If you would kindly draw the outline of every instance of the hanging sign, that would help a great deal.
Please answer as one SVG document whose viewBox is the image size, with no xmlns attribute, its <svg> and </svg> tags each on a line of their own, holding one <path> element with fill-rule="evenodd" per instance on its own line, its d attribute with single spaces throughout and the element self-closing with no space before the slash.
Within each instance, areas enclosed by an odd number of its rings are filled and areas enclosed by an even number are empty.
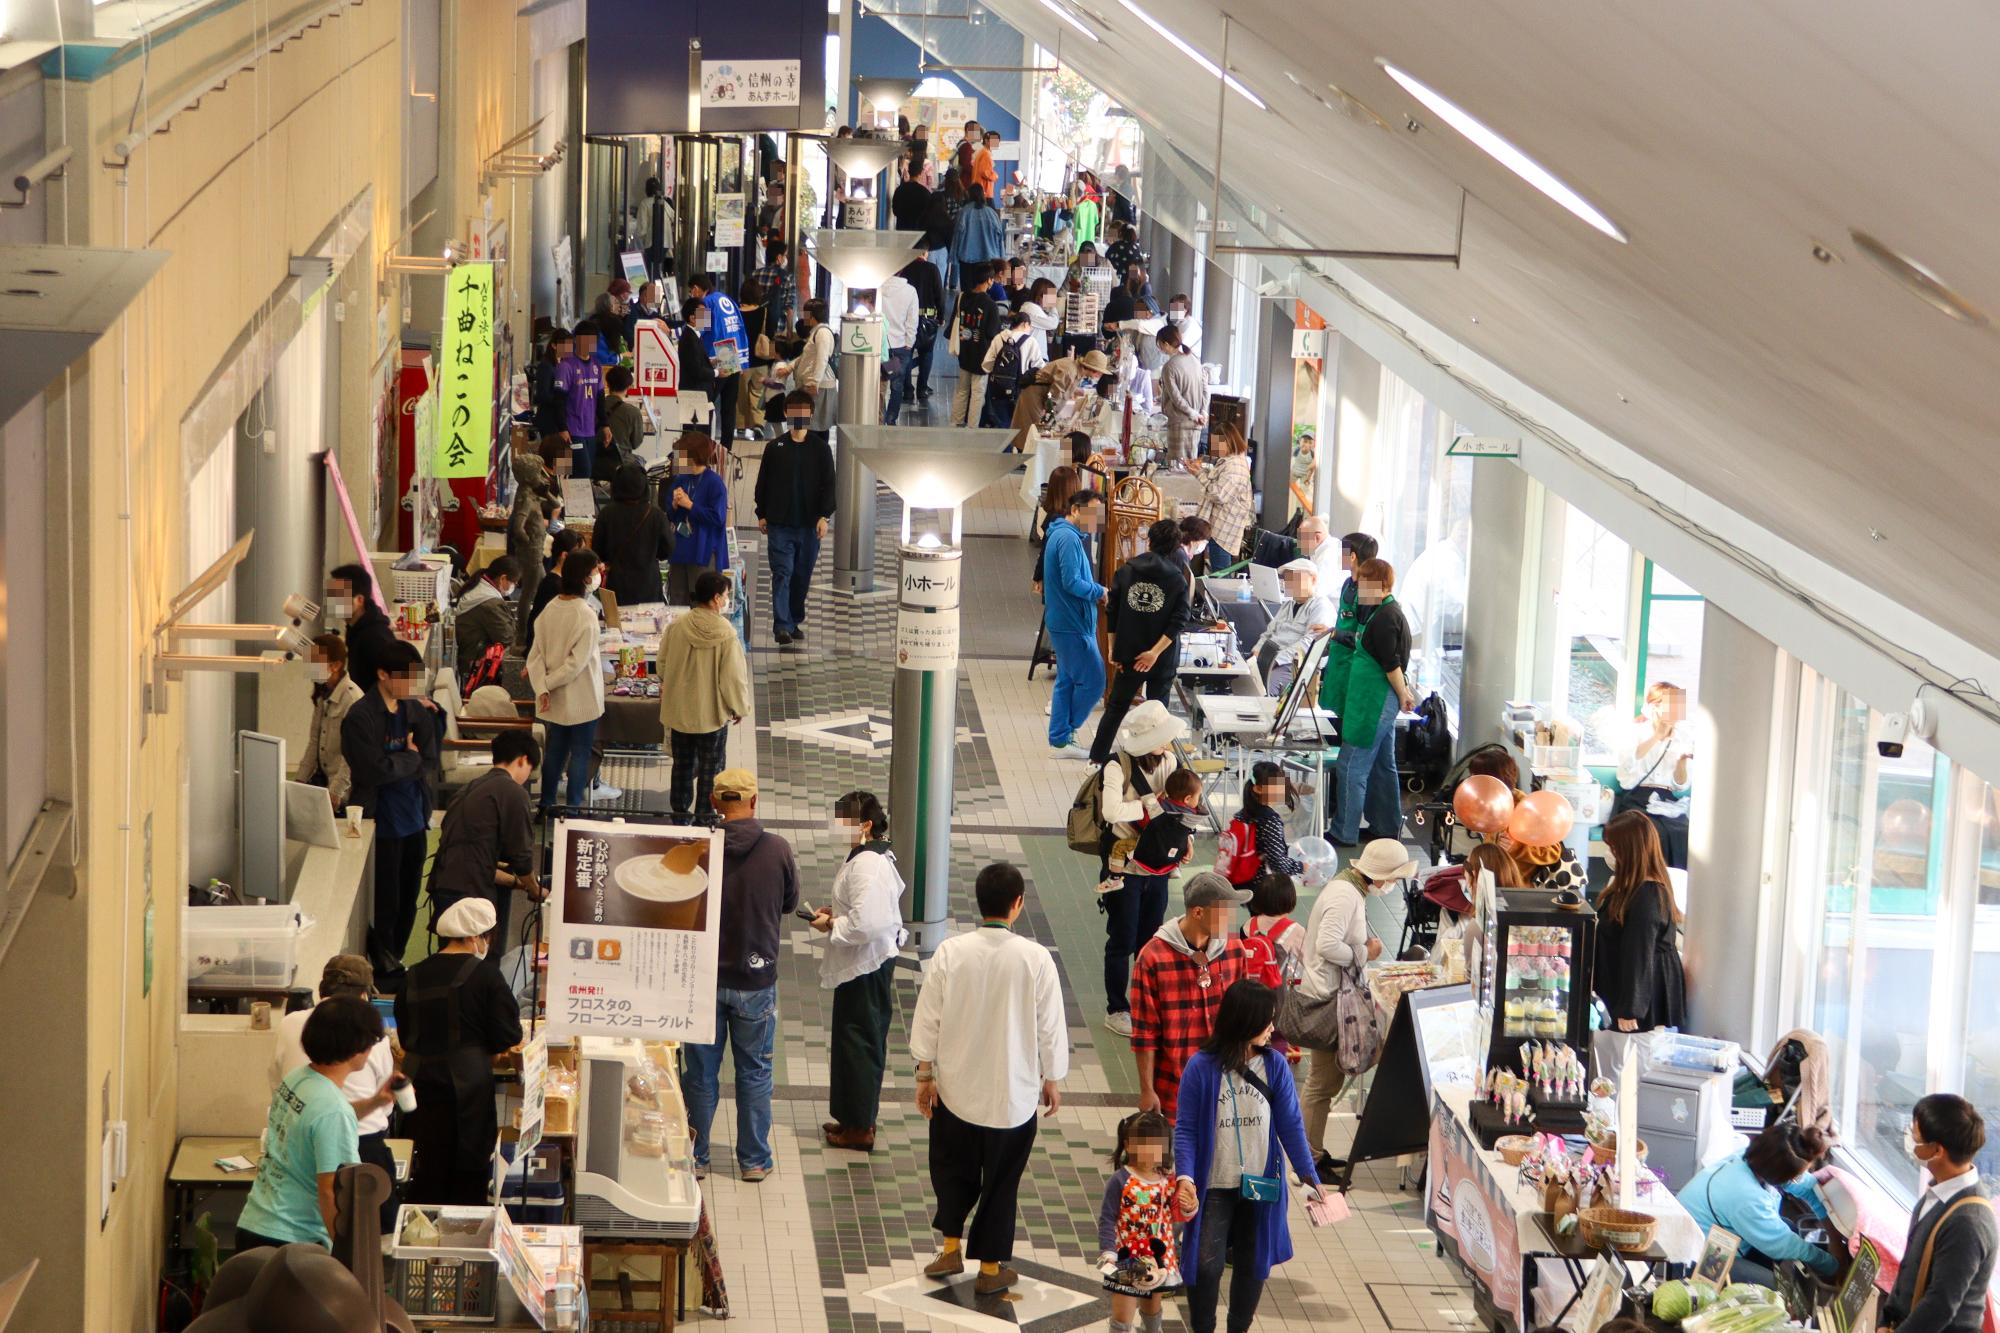
<svg viewBox="0 0 2000 1333">
<path fill-rule="evenodd" d="M 1517 438 L 1467 435 L 1455 438 L 1448 447 L 1446 453 L 1450 457 L 1518 459 L 1520 455 L 1520 442 Z"/>
<path fill-rule="evenodd" d="M 959 652 L 960 551 L 948 548 L 933 549 L 911 546 L 903 549 L 899 588 L 896 651 L 898 669 L 928 671 L 956 668 Z"/>
<path fill-rule="evenodd" d="M 723 862 L 720 830 L 561 819 L 556 826 L 554 861 L 556 877 L 549 961 L 549 1032 L 556 1036 L 601 1034 L 703 1045 L 714 1040 L 718 913 Z M 750 966 L 776 966 L 752 956 Z"/>
<path fill-rule="evenodd" d="M 679 394 L 680 371 L 676 340 L 662 320 L 641 320 L 635 326 L 635 377 L 634 394 L 641 397 L 662 398 L 675 397 Z"/>
<path fill-rule="evenodd" d="M 436 422 L 433 434 L 434 454 L 433 475 L 442 478 L 485 477 L 489 471 L 493 432 L 494 369 L 493 286 L 494 266 L 490 261 L 460 264 L 446 276 L 446 305 Z"/>
<path fill-rule="evenodd" d="M 759 60 L 715 61 L 703 60 L 701 76 L 703 108 L 798 106 L 800 100 L 801 64 L 800 60 Z"/>
</svg>

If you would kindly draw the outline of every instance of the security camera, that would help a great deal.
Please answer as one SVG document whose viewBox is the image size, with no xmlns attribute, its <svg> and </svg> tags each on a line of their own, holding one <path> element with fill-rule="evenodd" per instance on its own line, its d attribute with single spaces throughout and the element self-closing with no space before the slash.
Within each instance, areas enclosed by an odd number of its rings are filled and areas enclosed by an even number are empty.
<svg viewBox="0 0 2000 1333">
<path fill-rule="evenodd" d="M 1881 734 L 1876 743 L 1877 752 L 1882 758 L 1894 759 L 1903 757 L 1905 746 L 1904 742 L 1909 730 L 1910 719 L 1907 714 L 1899 712 L 1884 715 Z"/>
<path fill-rule="evenodd" d="M 1268 298 L 1279 296 L 1284 290 L 1284 285 L 1281 281 L 1273 279 L 1262 283 L 1256 288 L 1258 296 Z"/>
</svg>

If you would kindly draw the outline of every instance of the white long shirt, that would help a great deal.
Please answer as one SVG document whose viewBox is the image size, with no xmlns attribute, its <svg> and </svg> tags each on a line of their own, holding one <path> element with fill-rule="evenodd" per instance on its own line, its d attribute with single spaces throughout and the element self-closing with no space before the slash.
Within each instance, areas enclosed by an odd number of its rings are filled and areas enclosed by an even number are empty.
<svg viewBox="0 0 2000 1333">
<path fill-rule="evenodd" d="M 1299 655 L 1299 647 L 1310 637 L 1312 625 L 1334 626 L 1337 613 L 1333 601 L 1322 594 L 1316 592 L 1303 602 L 1288 598 L 1274 615 L 1259 641 L 1260 645 L 1267 643 L 1278 649 L 1273 664 L 1289 663 Z"/>
<path fill-rule="evenodd" d="M 1348 880 L 1336 876 L 1326 884 L 1313 904 L 1306 925 L 1306 946 L 1303 951 L 1300 988 L 1309 999 L 1325 999 L 1334 993 L 1338 972 L 1366 961 L 1368 934 L 1366 901 L 1360 891 Z"/>
<path fill-rule="evenodd" d="M 1030 318 L 1030 335 L 1034 342 L 1039 358 L 1038 364 L 1049 359 L 1048 336 L 1059 327 L 1059 318 L 1055 313 L 1047 310 L 1038 302 L 1030 302 L 1024 307 Z"/>
<path fill-rule="evenodd" d="M 1640 723 L 1635 733 L 1631 746 L 1620 752 L 1616 781 L 1621 789 L 1632 790 L 1643 782 L 1649 788 L 1662 789 L 1650 793 L 1646 810 L 1650 814 L 1671 818 L 1685 816 L 1689 807 L 1688 791 L 1675 780 L 1680 759 L 1689 752 L 1690 746 L 1682 728 L 1676 725 L 1663 740 L 1653 740 L 1650 724 Z"/>
<path fill-rule="evenodd" d="M 277 1046 L 267 1071 L 273 1092 L 286 1076 L 309 1063 L 302 1042 L 303 1029 L 312 1011 L 308 1009 L 285 1013 L 277 1028 Z M 394 1074 L 394 1057 L 389 1038 L 385 1035 L 371 1049 L 365 1066 L 347 1076 L 341 1088 L 350 1104 L 365 1101 L 377 1095 Z M 358 1120 L 358 1133 L 363 1136 L 385 1132 L 389 1122 L 389 1106 L 385 1105 Z"/>
<path fill-rule="evenodd" d="M 913 347 L 916 339 L 919 311 L 919 299 L 914 286 L 898 274 L 885 280 L 878 289 L 877 297 L 884 326 L 885 345 L 892 349 Z"/>
<path fill-rule="evenodd" d="M 1005 928 L 986 926 L 951 937 L 940 946 L 926 968 L 912 1024 L 910 1049 L 914 1059 L 932 1063 L 940 1100 L 962 1121 L 991 1128 L 1010 1129 L 1026 1124 L 1036 1113 L 1043 1081 L 1061 1081 L 1068 1072 L 1069 1052 L 1058 970 L 1048 949 Z"/>
<path fill-rule="evenodd" d="M 837 874 L 831 892 L 832 928 L 827 937 L 821 968 L 821 985 L 828 990 L 855 978 L 872 974 L 899 951 L 907 936 L 902 923 L 901 900 L 904 886 L 892 856 L 864 848 L 849 856 Z"/>
</svg>

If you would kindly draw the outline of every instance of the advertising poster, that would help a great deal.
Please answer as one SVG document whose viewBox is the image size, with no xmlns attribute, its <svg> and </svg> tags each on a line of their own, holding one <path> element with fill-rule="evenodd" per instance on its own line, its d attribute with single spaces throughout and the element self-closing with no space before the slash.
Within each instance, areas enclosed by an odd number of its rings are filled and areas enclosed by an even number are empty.
<svg viewBox="0 0 2000 1333">
<path fill-rule="evenodd" d="M 549 968 L 548 1029 L 553 1036 L 611 1035 L 704 1044 L 714 1039 L 718 912 L 722 863 L 721 831 L 623 822 L 566 820 L 557 822 Z"/>
<path fill-rule="evenodd" d="M 1434 1101 L 1429 1145 L 1425 1220 L 1438 1238 L 1440 1251 L 1454 1257 L 1487 1292 L 1494 1308 L 1522 1329 L 1522 1269 L 1515 1207 L 1482 1159 L 1466 1127 L 1441 1099 Z"/>
<path fill-rule="evenodd" d="M 749 60 L 719 61 L 703 60 L 701 70 L 701 100 L 704 109 L 743 107 L 798 106 L 800 97 L 801 60 Z"/>
<path fill-rule="evenodd" d="M 494 430 L 493 411 L 495 354 L 493 316 L 494 266 L 490 261 L 460 264 L 445 277 L 446 302 L 440 375 L 436 378 L 438 416 L 433 434 L 436 449 L 431 475 L 442 478 L 485 477 L 489 471 Z"/>
<path fill-rule="evenodd" d="M 715 229 L 715 244 L 722 248 L 739 248 L 744 244 L 746 217 L 746 198 L 742 193 L 718 197 Z"/>
</svg>

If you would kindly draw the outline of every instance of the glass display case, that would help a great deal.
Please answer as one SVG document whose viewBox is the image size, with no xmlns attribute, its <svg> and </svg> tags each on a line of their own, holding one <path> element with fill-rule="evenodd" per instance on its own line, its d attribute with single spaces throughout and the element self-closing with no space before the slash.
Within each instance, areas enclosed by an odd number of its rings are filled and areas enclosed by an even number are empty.
<svg viewBox="0 0 2000 1333">
<path fill-rule="evenodd" d="M 1553 893 L 1506 888 L 1484 896 L 1476 934 L 1468 943 L 1468 963 L 1477 987 L 1481 1016 L 1488 1032 L 1487 1067 L 1515 1070 L 1520 1046 L 1528 1042 L 1561 1042 L 1580 1052 L 1588 1053 L 1596 919 L 1590 906 L 1558 907 Z"/>
<path fill-rule="evenodd" d="M 590 1036 L 581 1038 L 575 1218 L 588 1231 L 610 1231 L 625 1235 L 683 1239 L 692 1237 L 700 1212 L 699 1186 L 695 1178 L 689 1126 L 677 1070 L 679 1049 L 670 1043 Z"/>
</svg>

